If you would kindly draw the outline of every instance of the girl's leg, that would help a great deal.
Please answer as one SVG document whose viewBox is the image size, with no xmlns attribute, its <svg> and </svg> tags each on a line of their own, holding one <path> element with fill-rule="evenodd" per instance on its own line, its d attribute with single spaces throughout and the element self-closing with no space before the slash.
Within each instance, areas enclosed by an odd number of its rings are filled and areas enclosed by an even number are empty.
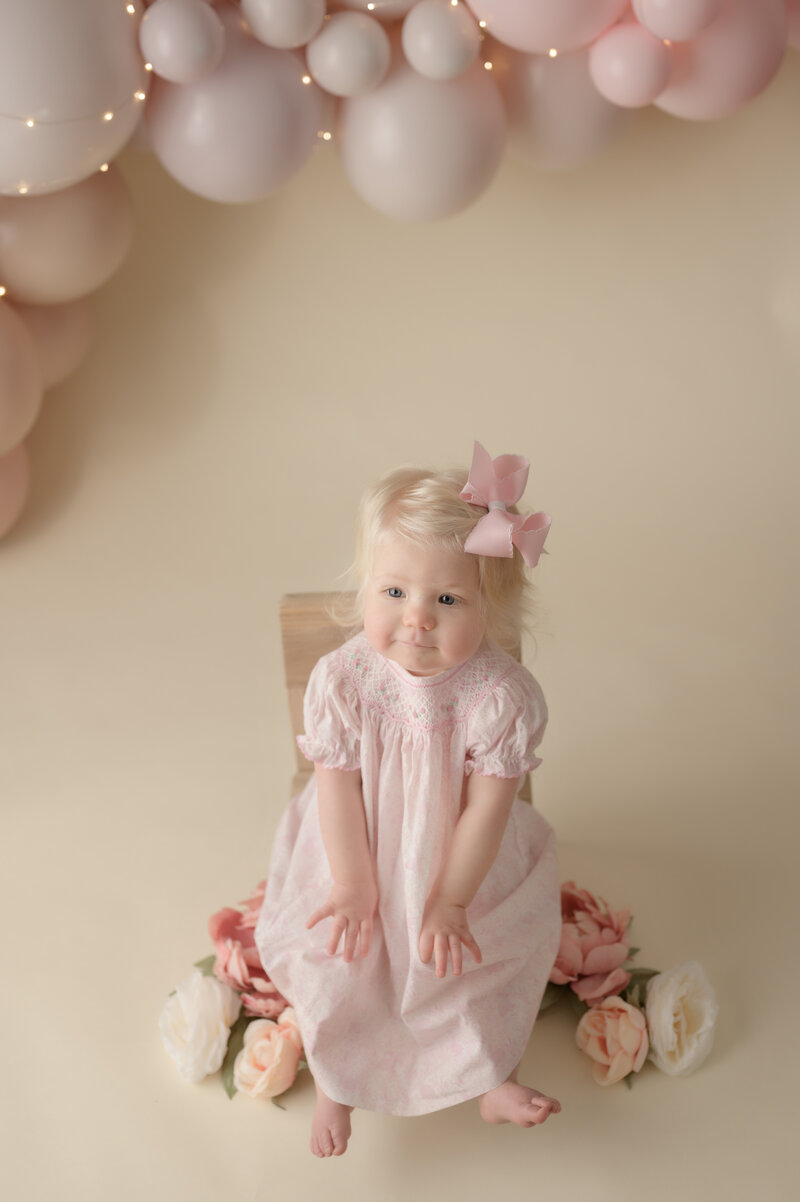
<svg viewBox="0 0 800 1202">
<path fill-rule="evenodd" d="M 518 1082 L 519 1064 L 505 1082 L 482 1096 L 479 1103 L 481 1116 L 486 1121 L 492 1123 L 512 1122 L 523 1127 L 530 1127 L 545 1122 L 549 1115 L 559 1113 L 562 1107 L 558 1101 Z"/>
<path fill-rule="evenodd" d="M 312 1153 L 319 1157 L 338 1156 L 346 1150 L 351 1131 L 350 1112 L 354 1108 L 329 1099 L 316 1082 L 317 1102 L 313 1119 L 310 1145 Z"/>
</svg>

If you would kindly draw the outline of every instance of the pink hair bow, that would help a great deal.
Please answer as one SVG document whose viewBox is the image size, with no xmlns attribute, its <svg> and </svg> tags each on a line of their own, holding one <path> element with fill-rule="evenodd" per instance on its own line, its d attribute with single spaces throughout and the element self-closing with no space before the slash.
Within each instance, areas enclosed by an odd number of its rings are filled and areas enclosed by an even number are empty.
<svg viewBox="0 0 800 1202">
<path fill-rule="evenodd" d="M 530 567 L 536 566 L 551 523 L 550 515 L 540 512 L 527 515 L 517 515 L 507 512 L 507 507 L 517 502 L 525 490 L 530 464 L 528 459 L 517 455 L 502 455 L 493 459 L 480 443 L 476 441 L 468 480 L 459 496 L 470 504 L 487 507 L 489 512 L 480 519 L 467 538 L 464 547 L 470 553 L 495 557 L 512 557 L 514 546 L 518 548 L 526 564 Z"/>
</svg>

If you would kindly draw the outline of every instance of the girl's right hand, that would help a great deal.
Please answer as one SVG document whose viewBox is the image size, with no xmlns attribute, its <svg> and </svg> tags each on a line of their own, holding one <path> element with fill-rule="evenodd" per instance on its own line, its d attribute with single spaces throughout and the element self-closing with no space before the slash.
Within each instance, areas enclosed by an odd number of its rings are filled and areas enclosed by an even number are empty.
<svg viewBox="0 0 800 1202">
<path fill-rule="evenodd" d="M 372 935 L 373 920 L 378 900 L 378 889 L 372 877 L 349 885 L 334 883 L 327 903 L 312 914 L 306 924 L 306 929 L 310 929 L 325 918 L 331 917 L 333 921 L 327 950 L 330 955 L 335 955 L 343 935 L 343 959 L 348 964 L 355 958 L 357 943 L 362 958 L 368 954 Z"/>
</svg>

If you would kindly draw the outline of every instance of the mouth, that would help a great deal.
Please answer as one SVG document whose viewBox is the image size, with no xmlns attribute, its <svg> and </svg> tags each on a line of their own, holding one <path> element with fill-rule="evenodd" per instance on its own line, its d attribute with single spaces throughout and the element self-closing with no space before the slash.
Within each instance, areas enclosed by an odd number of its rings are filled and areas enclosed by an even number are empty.
<svg viewBox="0 0 800 1202">
<path fill-rule="evenodd" d="M 398 640 L 399 644 L 404 646 L 419 650 L 423 650 L 432 649 L 429 645 L 422 644 L 410 641 Z"/>
</svg>

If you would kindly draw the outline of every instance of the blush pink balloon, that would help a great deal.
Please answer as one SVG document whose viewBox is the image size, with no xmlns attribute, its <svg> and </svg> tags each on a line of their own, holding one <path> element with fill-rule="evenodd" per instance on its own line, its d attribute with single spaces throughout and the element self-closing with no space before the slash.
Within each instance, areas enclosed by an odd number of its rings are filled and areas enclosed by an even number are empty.
<svg viewBox="0 0 800 1202">
<path fill-rule="evenodd" d="M 224 30 L 218 15 L 205 0 L 155 0 L 143 17 L 139 31 L 139 44 L 144 58 L 151 63 L 154 71 L 163 78 L 178 83 L 192 82 L 214 69 L 221 59 L 224 47 Z"/>
<path fill-rule="evenodd" d="M 139 2 L 131 14 L 121 0 L 0 0 L 0 194 L 29 195 L 61 190 L 95 172 L 103 163 L 111 160 L 127 142 L 138 120 L 149 79 L 139 52 L 137 32 L 143 9 Z"/>
<path fill-rule="evenodd" d="M 718 17 L 693 41 L 674 46 L 674 65 L 670 83 L 655 101 L 656 106 L 675 116 L 701 120 L 715 119 L 731 114 L 753 99 L 767 86 L 779 69 L 787 45 L 787 16 L 784 0 L 726 0 Z"/>
<path fill-rule="evenodd" d="M 128 190 L 119 172 L 113 166 L 106 172 L 100 172 L 61 192 L 22 198 L 0 198 L 0 280 L 13 300 L 36 304 L 60 303 L 83 296 L 97 289 L 115 273 L 127 254 L 133 235 L 133 210 Z"/>
<path fill-rule="evenodd" d="M 0 454 L 4 454 L 18 444 L 27 434 L 38 416 L 43 396 L 43 386 L 32 337 L 22 320 L 6 300 L 0 303 Z"/>
<path fill-rule="evenodd" d="M 31 470 L 29 452 L 24 444 L 20 444 L 0 457 L 0 538 L 4 537 L 16 523 L 24 508 L 30 492 Z"/>
<path fill-rule="evenodd" d="M 43 387 L 48 389 L 62 382 L 77 370 L 87 355 L 92 341 L 94 330 L 93 304 L 88 297 L 58 305 L 32 305 L 18 304 L 13 307 L 32 336 Z"/>
<path fill-rule="evenodd" d="M 632 22 L 615 26 L 600 37 L 589 50 L 589 72 L 595 87 L 608 101 L 620 106 L 633 108 L 648 105 L 663 91 L 669 81 L 672 67 L 672 50 L 665 42 L 637 24 Z"/>
<path fill-rule="evenodd" d="M 493 38 L 515 49 L 530 53 L 546 53 L 551 49 L 569 51 L 586 45 L 615 23 L 628 8 L 628 0 L 468 0 L 468 5 L 479 20 L 486 22 L 486 30 Z"/>
<path fill-rule="evenodd" d="M 633 0 L 633 10 L 639 22 L 657 37 L 674 41 L 688 41 L 695 37 L 717 17 L 722 7 L 723 0 Z"/>
<path fill-rule="evenodd" d="M 323 96 L 310 77 L 304 84 L 305 68 L 296 52 L 269 48 L 250 36 L 238 11 L 230 8 L 220 11 L 226 33 L 226 45 L 222 61 L 214 72 L 193 84 L 175 85 L 156 78 L 145 114 L 153 151 L 167 171 L 187 189 L 212 200 L 230 203 L 257 201 L 284 185 L 305 163 L 318 140 Z"/>
<path fill-rule="evenodd" d="M 395 38 L 392 67 L 386 79 L 370 93 L 340 103 L 337 145 L 344 170 L 354 190 L 372 207 L 389 216 L 413 221 L 445 217 L 466 208 L 487 188 L 499 166 L 504 149 L 505 115 L 499 92 L 490 74 L 478 63 L 454 80 L 432 81 L 418 74 L 406 61 Z"/>
<path fill-rule="evenodd" d="M 495 66 L 494 74 L 503 94 L 509 118 L 509 151 L 514 156 L 545 170 L 562 170 L 577 167 L 596 156 L 627 129 L 632 119 L 632 111 L 613 104 L 599 93 L 590 76 L 588 63 L 589 51 L 585 48 L 552 58 L 546 55 L 527 55 L 493 43 L 490 53 Z"/>
<path fill-rule="evenodd" d="M 800 0 L 787 0 L 788 28 L 788 44 L 793 48 L 800 49 Z"/>
</svg>

